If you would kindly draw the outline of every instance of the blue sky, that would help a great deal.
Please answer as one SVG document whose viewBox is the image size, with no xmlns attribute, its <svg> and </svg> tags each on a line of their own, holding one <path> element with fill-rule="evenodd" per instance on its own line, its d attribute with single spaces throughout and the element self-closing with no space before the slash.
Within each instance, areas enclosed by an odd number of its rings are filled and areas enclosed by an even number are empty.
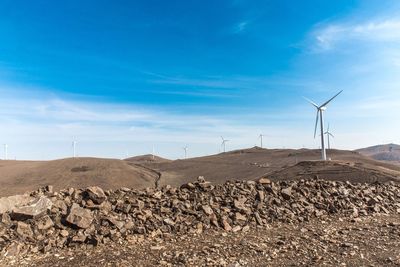
<svg viewBox="0 0 400 267">
<path fill-rule="evenodd" d="M 396 1 L 341 0 L 333 1 L 114 1 L 36 1 L 0 0 L 0 118 L 1 122 L 0 142 L 9 144 L 9 157 L 20 159 L 50 159 L 70 156 L 72 139 L 78 139 L 78 155 L 121 158 L 130 155 L 150 153 L 154 144 L 157 154 L 171 158 L 183 157 L 183 146 L 188 145 L 188 156 L 198 156 L 220 152 L 220 134 L 230 140 L 226 148 L 231 149 L 255 146 L 259 133 L 265 134 L 264 143 L 269 148 L 318 148 L 320 139 L 313 139 L 315 111 L 301 96 L 305 96 L 321 103 L 340 90 L 345 90 L 328 108 L 325 118 L 335 136 L 333 147 L 351 149 L 380 143 L 399 142 L 400 76 L 400 3 Z"/>
</svg>

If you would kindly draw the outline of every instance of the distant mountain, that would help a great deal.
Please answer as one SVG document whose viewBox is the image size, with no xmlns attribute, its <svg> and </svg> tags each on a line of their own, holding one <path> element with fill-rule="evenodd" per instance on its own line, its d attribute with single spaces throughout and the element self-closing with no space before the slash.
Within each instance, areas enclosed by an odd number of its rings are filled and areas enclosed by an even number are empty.
<svg viewBox="0 0 400 267">
<path fill-rule="evenodd" d="M 385 161 L 387 161 L 393 163 L 400 164 L 400 145 L 394 144 L 386 144 L 382 145 L 378 145 L 360 149 L 356 150 L 358 152 L 363 155 L 370 157 L 376 160 Z"/>
</svg>

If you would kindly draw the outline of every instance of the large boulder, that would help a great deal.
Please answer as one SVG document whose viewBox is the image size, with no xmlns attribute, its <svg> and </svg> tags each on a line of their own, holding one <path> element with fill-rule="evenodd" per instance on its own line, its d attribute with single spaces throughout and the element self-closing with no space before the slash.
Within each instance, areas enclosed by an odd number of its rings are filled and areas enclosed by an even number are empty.
<svg viewBox="0 0 400 267">
<path fill-rule="evenodd" d="M 91 186 L 93 187 L 88 187 L 86 190 L 86 194 L 87 192 L 88 196 L 94 203 L 99 204 L 100 204 L 106 200 L 106 196 L 104 192 L 101 188 L 96 186 Z"/>
<path fill-rule="evenodd" d="M 77 203 L 73 203 L 70 209 L 70 211 L 66 219 L 67 222 L 77 227 L 84 229 L 89 228 L 93 220 L 93 215 L 91 211 L 87 209 L 80 207 Z"/>
<path fill-rule="evenodd" d="M 51 209 L 52 205 L 52 201 L 46 197 L 42 196 L 32 202 L 28 205 L 13 208 L 11 215 L 11 218 L 14 220 L 23 221 L 21 220 L 34 219 L 40 217 L 45 214 L 46 214 L 47 210 Z"/>
<path fill-rule="evenodd" d="M 34 198 L 28 195 L 17 195 L 13 196 L 5 197 L 0 198 L 0 214 L 6 213 L 7 212 L 11 212 L 15 207 L 22 206 L 29 204 Z"/>
</svg>

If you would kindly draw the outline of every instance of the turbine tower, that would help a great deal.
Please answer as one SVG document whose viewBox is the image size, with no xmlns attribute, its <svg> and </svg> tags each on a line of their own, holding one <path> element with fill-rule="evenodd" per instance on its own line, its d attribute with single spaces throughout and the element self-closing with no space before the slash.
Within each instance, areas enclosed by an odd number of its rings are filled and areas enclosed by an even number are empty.
<svg viewBox="0 0 400 267">
<path fill-rule="evenodd" d="M 266 135 L 260 134 L 259 136 L 260 142 L 260 143 L 261 146 L 259 147 L 263 148 L 263 137 Z"/>
<path fill-rule="evenodd" d="M 321 152 L 322 160 L 326 161 L 326 152 L 324 140 L 324 135 L 323 116 L 323 112 L 327 109 L 327 105 L 343 91 L 342 89 L 340 92 L 339 92 L 327 101 L 322 104 L 323 105 L 318 105 L 312 101 L 306 98 L 305 99 L 314 106 L 317 110 L 316 121 L 315 125 L 314 138 L 316 137 L 317 128 L 318 124 L 318 119 L 320 122 L 321 142 Z"/>
<path fill-rule="evenodd" d="M 334 138 L 334 136 L 330 131 L 330 126 L 328 123 L 328 126 L 327 131 L 323 134 L 326 134 L 328 143 L 328 147 L 329 151 L 331 149 L 330 142 L 330 137 Z"/>
<path fill-rule="evenodd" d="M 187 159 L 187 152 L 188 146 L 184 146 L 186 147 L 183 147 L 184 153 L 184 158 Z"/>
<path fill-rule="evenodd" d="M 8 144 L 4 144 L 4 160 L 8 160 Z"/>
<path fill-rule="evenodd" d="M 75 140 L 73 140 L 72 144 L 73 154 L 73 158 L 76 158 L 76 147 L 77 141 Z"/>
<path fill-rule="evenodd" d="M 226 139 L 225 139 L 221 136 L 222 141 L 221 145 L 223 149 L 224 154 L 226 151 L 226 142 L 230 141 Z"/>
</svg>

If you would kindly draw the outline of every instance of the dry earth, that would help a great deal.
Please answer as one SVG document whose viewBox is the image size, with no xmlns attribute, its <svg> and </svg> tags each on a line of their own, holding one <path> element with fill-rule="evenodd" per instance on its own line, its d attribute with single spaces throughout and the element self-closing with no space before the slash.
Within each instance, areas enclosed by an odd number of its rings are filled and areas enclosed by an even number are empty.
<svg viewBox="0 0 400 267">
<path fill-rule="evenodd" d="M 400 185 L 393 182 L 366 184 L 311 179 L 273 182 L 264 178 L 257 181 L 229 181 L 220 185 L 213 185 L 200 177 L 194 182 L 185 184 L 178 188 L 169 186 L 139 190 L 126 188 L 104 191 L 97 186 L 84 189 L 71 189 L 54 192 L 50 186 L 33 192 L 29 195 L 37 200 L 29 204 L 22 204 L 2 213 L 0 219 L 0 266 L 211 266 L 400 266 Z"/>
<path fill-rule="evenodd" d="M 392 164 L 396 164 L 400 165 L 400 145 L 394 144 L 387 144 L 383 145 L 378 145 L 365 148 L 356 150 L 358 152 L 363 155 L 370 157 L 376 160 L 387 162 Z"/>
<path fill-rule="evenodd" d="M 19 260 L 12 260 L 6 259 L 0 260 L 0 265 L 7 266 L 150 266 L 279 266 L 400 266 L 400 215 L 388 216 L 380 215 L 367 217 L 359 220 L 337 217 L 332 217 L 322 220 L 313 220 L 307 223 L 295 224 L 275 223 L 268 226 L 252 229 L 247 232 L 228 233 L 220 231 L 212 231 L 199 235 L 192 235 L 162 239 L 135 240 L 118 244 L 114 243 L 87 250 L 75 249 L 58 251 L 40 255 L 34 254 Z"/>
<path fill-rule="evenodd" d="M 222 183 L 228 180 L 250 180 L 265 176 L 280 180 L 291 178 L 291 179 L 302 178 L 311 178 L 318 174 L 319 178 L 334 180 L 350 180 L 354 182 L 365 182 L 394 180 L 398 181 L 400 176 L 400 166 L 393 165 L 385 162 L 377 161 L 353 151 L 337 150 L 328 150 L 328 156 L 336 163 L 328 163 L 324 167 L 317 161 L 320 157 L 320 151 L 304 149 L 297 150 L 287 149 L 264 149 L 253 147 L 255 148 L 239 150 L 208 156 L 183 160 L 178 160 L 167 162 L 140 162 L 144 166 L 157 171 L 161 174 L 160 185 L 168 185 L 178 186 L 188 182 L 194 180 L 199 176 L 203 176 L 213 183 Z M 321 170 L 326 167 L 330 170 L 324 172 Z"/>
<path fill-rule="evenodd" d="M 335 162 L 322 166 L 317 160 L 320 156 L 319 150 L 264 149 L 256 147 L 249 149 L 238 150 L 211 156 L 172 161 L 158 157 L 147 155 L 130 158 L 126 160 L 89 158 L 66 159 L 50 161 L 0 161 L 0 197 L 23 193 L 49 184 L 54 186 L 55 190 L 71 187 L 79 188 L 94 185 L 107 189 L 115 189 L 121 187 L 130 187 L 140 189 L 148 187 L 168 185 L 178 186 L 193 180 L 199 176 L 203 176 L 213 183 L 222 183 L 228 180 L 250 180 L 265 176 L 278 180 L 287 179 L 311 178 L 317 175 L 322 179 L 341 180 L 346 179 L 355 182 L 385 181 L 390 180 L 397 181 L 400 176 L 400 166 L 378 161 L 353 151 L 333 150 L 328 150 L 328 156 Z"/>
<path fill-rule="evenodd" d="M 129 164 L 125 161 L 113 159 L 85 158 L 70 158 L 61 160 L 47 161 L 0 161 L 0 196 L 8 196 L 18 194 L 22 194 L 26 192 L 35 190 L 39 187 L 49 185 L 53 185 L 56 190 L 73 187 L 85 187 L 93 185 L 97 185 L 107 189 L 114 189 L 122 187 L 142 188 L 154 186 L 154 182 L 158 176 L 156 173 L 140 166 Z"/>
</svg>

